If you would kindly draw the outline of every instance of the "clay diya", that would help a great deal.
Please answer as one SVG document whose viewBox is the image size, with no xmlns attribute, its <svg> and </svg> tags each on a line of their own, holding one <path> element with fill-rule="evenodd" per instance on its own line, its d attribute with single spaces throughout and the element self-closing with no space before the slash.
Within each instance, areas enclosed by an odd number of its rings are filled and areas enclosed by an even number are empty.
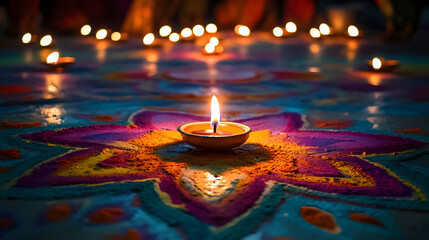
<svg viewBox="0 0 429 240">
<path fill-rule="evenodd" d="M 242 124 L 231 122 L 220 122 L 220 113 L 218 99 L 213 95 L 211 103 L 211 122 L 197 122 L 180 125 L 177 130 L 181 133 L 184 142 L 195 147 L 207 150 L 228 150 L 239 146 L 246 142 L 249 137 L 249 133 L 252 131 L 250 127 Z"/>
<path fill-rule="evenodd" d="M 56 51 L 48 55 L 48 56 L 45 62 L 42 62 L 47 65 L 50 69 L 58 71 L 58 70 L 62 70 L 68 67 L 74 63 L 75 62 L 75 58 L 71 57 L 60 57 L 59 53 L 60 52 Z"/>
<path fill-rule="evenodd" d="M 392 71 L 400 65 L 400 61 L 396 60 L 385 60 L 382 58 L 378 58 L 376 57 L 371 60 L 368 60 L 367 63 L 369 67 L 370 67 L 372 71 L 383 72 L 387 72 Z"/>
</svg>

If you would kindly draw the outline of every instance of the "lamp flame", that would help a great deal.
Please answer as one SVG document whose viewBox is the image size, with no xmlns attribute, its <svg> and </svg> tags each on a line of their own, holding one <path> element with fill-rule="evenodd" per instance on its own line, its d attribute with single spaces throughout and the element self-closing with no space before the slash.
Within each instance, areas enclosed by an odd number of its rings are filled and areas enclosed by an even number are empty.
<svg viewBox="0 0 429 240">
<path fill-rule="evenodd" d="M 321 25 L 320 23 L 319 30 L 322 35 L 329 35 L 330 33 L 330 28 L 326 23 L 322 23 Z"/>
<path fill-rule="evenodd" d="M 246 37 L 250 35 L 250 30 L 247 26 L 243 25 L 237 25 L 235 28 L 236 35 L 237 34 L 241 36 L 245 36 Z"/>
<path fill-rule="evenodd" d="M 180 37 L 178 33 L 171 33 L 169 36 L 169 40 L 172 42 L 176 42 L 179 41 Z"/>
<path fill-rule="evenodd" d="M 275 27 L 273 30 L 273 35 L 276 37 L 281 37 L 283 35 L 283 31 L 282 28 L 278 27 Z"/>
<path fill-rule="evenodd" d="M 201 25 L 195 25 L 192 30 L 193 34 L 198 37 L 202 36 L 204 33 L 204 27 Z"/>
<path fill-rule="evenodd" d="M 22 38 L 22 42 L 25 44 L 29 43 L 31 41 L 32 37 L 31 33 L 27 33 L 25 34 L 24 34 Z"/>
<path fill-rule="evenodd" d="M 350 25 L 348 28 L 348 32 L 349 36 L 353 37 L 357 37 L 359 35 L 359 31 L 357 27 L 353 25 Z"/>
<path fill-rule="evenodd" d="M 297 27 L 295 23 L 293 22 L 288 22 L 285 26 L 286 31 L 289 33 L 295 33 L 297 31 Z"/>
<path fill-rule="evenodd" d="M 213 95 L 211 101 L 211 118 L 210 125 L 213 130 L 214 133 L 216 133 L 216 131 L 219 125 L 220 121 L 220 113 L 219 104 L 218 100 L 215 95 Z"/>
<path fill-rule="evenodd" d="M 163 37 L 167 37 L 172 32 L 172 28 L 170 26 L 166 25 L 164 26 L 162 26 L 159 31 L 160 36 Z"/>
<path fill-rule="evenodd" d="M 373 57 L 372 64 L 372 65 L 375 70 L 379 70 L 382 66 L 382 63 L 380 59 L 376 57 L 374 59 Z"/>
<path fill-rule="evenodd" d="M 189 28 L 184 28 L 181 32 L 181 36 L 185 38 L 187 38 L 191 36 L 192 34 L 192 30 Z"/>
<path fill-rule="evenodd" d="M 99 30 L 98 30 L 96 34 L 96 38 L 99 40 L 102 40 L 106 38 L 108 33 L 106 29 L 101 29 Z"/>
<path fill-rule="evenodd" d="M 310 33 L 311 37 L 316 38 L 320 38 L 321 36 L 321 34 L 319 30 L 315 28 L 311 28 L 310 31 Z"/>
<path fill-rule="evenodd" d="M 41 38 L 40 43 L 40 45 L 44 47 L 49 46 L 52 42 L 52 36 L 50 35 L 45 35 L 45 36 Z"/>
<path fill-rule="evenodd" d="M 209 43 L 213 45 L 214 46 L 218 46 L 219 44 L 219 39 L 216 37 L 211 37 L 209 41 Z"/>
<path fill-rule="evenodd" d="M 84 36 L 86 36 L 90 34 L 91 32 L 91 26 L 89 25 L 86 25 L 82 26 L 81 30 L 81 34 Z"/>
<path fill-rule="evenodd" d="M 207 25 L 206 26 L 206 32 L 211 33 L 216 33 L 217 31 L 217 26 L 215 24 L 211 23 Z"/>
<path fill-rule="evenodd" d="M 56 64 L 58 61 L 59 57 L 59 53 L 60 52 L 56 51 L 48 55 L 47 60 L 46 58 L 46 63 L 49 64 Z"/>
<path fill-rule="evenodd" d="M 145 35 L 143 39 L 143 44 L 146 45 L 150 45 L 154 42 L 155 38 L 155 35 L 153 33 L 149 33 Z"/>
<path fill-rule="evenodd" d="M 115 33 L 112 33 L 111 37 L 112 41 L 119 41 L 121 38 L 121 33 L 117 32 L 113 32 Z"/>
</svg>

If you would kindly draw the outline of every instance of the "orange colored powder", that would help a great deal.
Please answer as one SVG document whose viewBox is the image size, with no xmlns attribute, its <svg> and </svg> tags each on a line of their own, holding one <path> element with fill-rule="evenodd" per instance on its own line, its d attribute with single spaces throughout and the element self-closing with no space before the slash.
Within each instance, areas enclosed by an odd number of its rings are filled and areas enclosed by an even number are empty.
<svg viewBox="0 0 429 240">
<path fill-rule="evenodd" d="M 97 115 L 91 118 L 94 120 L 97 121 L 112 121 L 115 119 L 112 116 L 108 115 Z"/>
<path fill-rule="evenodd" d="M 71 209 L 69 205 L 57 205 L 48 209 L 47 213 L 46 214 L 46 219 L 51 222 L 59 222 L 67 218 L 72 214 Z"/>
<path fill-rule="evenodd" d="M 379 220 L 375 218 L 362 213 L 357 213 L 351 212 L 350 211 L 349 216 L 351 220 L 367 224 L 371 224 L 376 225 L 383 227 L 384 227 L 384 224 Z"/>
<path fill-rule="evenodd" d="M 398 133 L 411 134 L 424 134 L 429 135 L 429 132 L 424 130 L 420 128 L 412 128 L 408 129 L 396 129 L 397 134 Z"/>
<path fill-rule="evenodd" d="M 109 239 L 113 240 L 141 240 L 143 239 L 138 231 L 134 229 L 131 229 L 127 231 L 126 235 L 122 236 L 114 236 Z"/>
<path fill-rule="evenodd" d="M 39 121 L 31 122 L 14 122 L 6 121 L 6 120 L 2 122 L 1 126 L 5 128 L 28 128 L 37 127 L 41 127 L 41 123 Z"/>
<path fill-rule="evenodd" d="M 31 91 L 31 87 L 27 86 L 12 84 L 1 84 L 0 87 L 0 95 L 14 94 L 23 93 Z"/>
<path fill-rule="evenodd" d="M 0 229 L 2 229 L 9 228 L 13 226 L 13 220 L 8 218 L 0 218 Z"/>
<path fill-rule="evenodd" d="M 5 160 L 9 160 L 18 159 L 22 157 L 20 153 L 21 150 L 19 149 L 0 149 L 0 161 Z"/>
<path fill-rule="evenodd" d="M 98 224 L 109 224 L 119 222 L 125 214 L 125 212 L 121 209 L 117 207 L 107 207 L 95 211 L 91 214 L 90 218 L 90 222 Z"/>
<path fill-rule="evenodd" d="M 326 231 L 333 233 L 338 233 L 341 231 L 333 215 L 327 212 L 321 210 L 317 208 L 313 207 L 302 206 L 300 210 L 300 215 L 309 223 Z"/>
</svg>

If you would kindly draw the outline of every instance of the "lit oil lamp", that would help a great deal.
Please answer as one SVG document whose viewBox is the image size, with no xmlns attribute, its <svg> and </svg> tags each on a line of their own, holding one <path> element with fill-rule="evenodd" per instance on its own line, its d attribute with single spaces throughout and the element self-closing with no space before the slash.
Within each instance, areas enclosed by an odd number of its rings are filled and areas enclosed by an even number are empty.
<svg viewBox="0 0 429 240">
<path fill-rule="evenodd" d="M 320 31 L 316 28 L 311 28 L 309 32 L 311 37 L 315 39 L 319 39 L 321 36 L 321 35 Z"/>
<path fill-rule="evenodd" d="M 215 55 L 220 54 L 224 52 L 224 48 L 221 46 L 212 42 L 210 42 L 206 44 L 203 50 L 203 53 L 207 55 Z"/>
<path fill-rule="evenodd" d="M 235 33 L 240 36 L 247 37 L 250 35 L 250 30 L 247 26 L 243 25 L 237 25 L 234 29 Z"/>
<path fill-rule="evenodd" d="M 383 58 L 379 58 L 375 57 L 371 60 L 368 60 L 367 63 L 369 66 L 371 70 L 379 72 L 387 72 L 392 71 L 400 65 L 400 61 L 396 60 L 384 60 Z"/>
<path fill-rule="evenodd" d="M 285 29 L 288 34 L 289 35 L 295 33 L 297 31 L 297 27 L 295 23 L 293 22 L 288 22 L 287 24 L 286 22 Z"/>
<path fill-rule="evenodd" d="M 60 57 L 58 50 L 48 55 L 45 62 L 44 62 L 50 69 L 61 72 L 62 71 L 69 66 L 75 62 L 75 59 L 72 57 Z"/>
<path fill-rule="evenodd" d="M 207 33 L 213 34 L 217 32 L 217 26 L 215 24 L 211 23 L 210 23 L 206 25 L 205 29 Z"/>
<path fill-rule="evenodd" d="M 166 25 L 162 26 L 159 30 L 159 35 L 162 37 L 166 37 L 170 35 L 172 31 L 172 28 L 170 26 Z"/>
<path fill-rule="evenodd" d="M 273 32 L 273 34 L 274 36 L 279 38 L 283 36 L 283 29 L 279 27 L 275 27 L 272 32 Z"/>
<path fill-rule="evenodd" d="M 157 48 L 161 46 L 156 40 L 155 35 L 153 33 L 150 33 L 146 34 L 143 38 L 143 45 L 148 48 Z"/>
<path fill-rule="evenodd" d="M 204 35 L 204 33 L 205 31 L 203 26 L 201 25 L 195 25 L 192 29 L 193 34 L 197 37 L 202 37 L 200 36 Z"/>
<path fill-rule="evenodd" d="M 124 42 L 128 40 L 128 35 L 127 33 L 113 32 L 111 35 L 111 40 L 115 42 Z"/>
<path fill-rule="evenodd" d="M 88 36 L 91 32 L 92 29 L 90 25 L 86 25 L 82 26 L 82 27 L 80 31 L 82 36 Z"/>
<path fill-rule="evenodd" d="M 192 37 L 193 33 L 193 31 L 189 28 L 184 28 L 181 32 L 180 34 L 181 36 L 180 40 L 186 42 L 191 42 L 195 41 L 195 38 Z"/>
<path fill-rule="evenodd" d="M 108 34 L 108 30 L 105 29 L 101 29 L 97 31 L 96 34 L 96 39 L 101 40 L 105 39 L 106 38 Z"/>
<path fill-rule="evenodd" d="M 21 38 L 23 44 L 31 44 L 37 41 L 37 35 L 33 35 L 30 33 L 26 33 L 22 36 L 22 40 Z"/>
<path fill-rule="evenodd" d="M 47 35 L 43 36 L 40 40 L 40 45 L 43 47 L 51 47 L 53 44 L 53 39 L 51 35 Z"/>
<path fill-rule="evenodd" d="M 319 31 L 321 35 L 326 36 L 331 35 L 332 33 L 332 31 L 330 27 L 325 23 L 323 23 L 319 25 Z"/>
<path fill-rule="evenodd" d="M 240 146 L 248 139 L 251 128 L 242 124 L 230 122 L 221 122 L 219 104 L 217 99 L 214 95 L 211 100 L 211 122 L 201 122 L 189 123 L 179 126 L 177 130 L 181 133 L 184 142 L 185 142 L 192 146 L 203 149 L 210 150 L 228 150 Z"/>
<path fill-rule="evenodd" d="M 360 35 L 359 31 L 357 27 L 353 25 L 350 25 L 347 30 L 349 38 L 350 37 L 355 38 L 355 37 L 359 37 Z"/>
<path fill-rule="evenodd" d="M 169 40 L 172 42 L 178 42 L 180 40 L 180 36 L 179 34 L 174 32 L 175 33 L 171 33 L 169 36 Z"/>
</svg>

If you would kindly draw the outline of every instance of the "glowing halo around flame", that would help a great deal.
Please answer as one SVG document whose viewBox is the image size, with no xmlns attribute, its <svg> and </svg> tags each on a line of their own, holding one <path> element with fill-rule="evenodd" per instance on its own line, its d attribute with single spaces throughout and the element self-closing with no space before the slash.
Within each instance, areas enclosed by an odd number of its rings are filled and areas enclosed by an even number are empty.
<svg viewBox="0 0 429 240">
<path fill-rule="evenodd" d="M 215 131 L 215 127 L 217 128 L 219 125 L 221 120 L 220 115 L 220 111 L 219 104 L 218 100 L 214 94 L 211 99 L 211 117 L 210 124 L 211 128 Z"/>
</svg>

